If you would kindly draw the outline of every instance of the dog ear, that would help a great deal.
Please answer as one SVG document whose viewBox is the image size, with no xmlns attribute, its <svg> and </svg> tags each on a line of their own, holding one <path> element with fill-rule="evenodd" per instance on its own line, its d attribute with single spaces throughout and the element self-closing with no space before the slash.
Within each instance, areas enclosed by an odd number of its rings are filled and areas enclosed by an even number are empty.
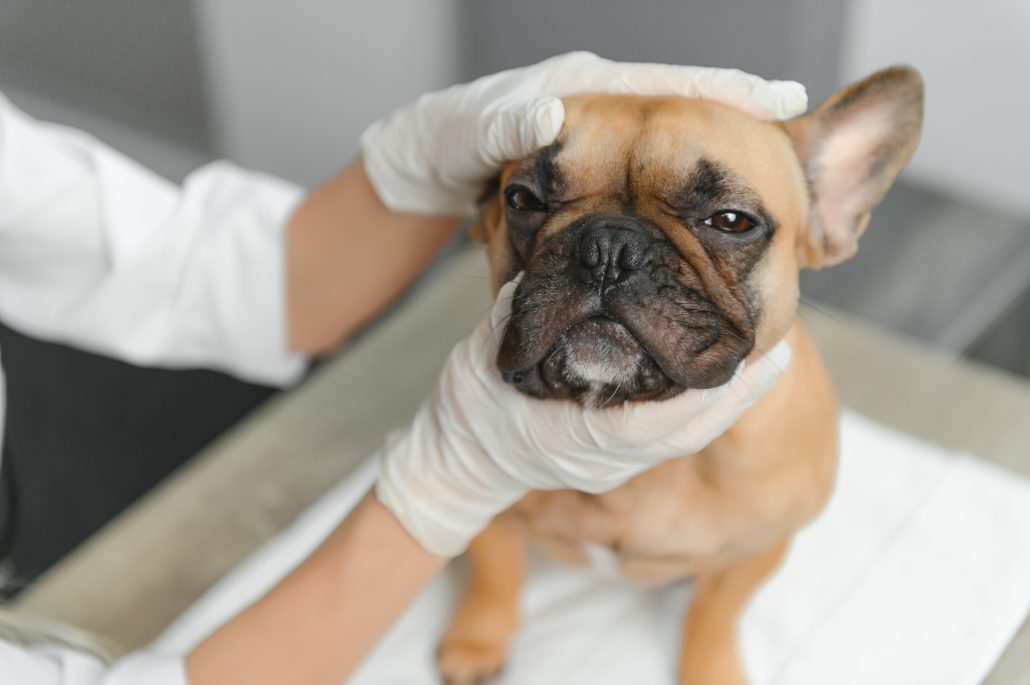
<svg viewBox="0 0 1030 685">
<path fill-rule="evenodd" d="M 808 235 L 802 244 L 802 264 L 812 268 L 831 266 L 851 257 L 857 251 L 857 243 L 869 220 L 871 210 L 878 204 L 912 155 L 920 135 L 923 113 L 923 84 L 919 73 L 909 67 L 893 67 L 874 74 L 836 93 L 810 114 L 784 122 L 805 171 L 811 200 Z"/>
</svg>

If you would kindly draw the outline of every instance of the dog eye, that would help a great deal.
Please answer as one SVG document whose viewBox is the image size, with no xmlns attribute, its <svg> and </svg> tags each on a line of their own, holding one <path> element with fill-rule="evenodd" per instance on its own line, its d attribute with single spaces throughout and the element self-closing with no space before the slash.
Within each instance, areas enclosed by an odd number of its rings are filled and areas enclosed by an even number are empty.
<svg viewBox="0 0 1030 685">
<path fill-rule="evenodd" d="M 733 211 L 723 211 L 713 215 L 702 222 L 705 225 L 713 227 L 725 232 L 734 233 L 743 233 L 753 228 L 754 222 L 751 218 L 741 212 Z"/>
<path fill-rule="evenodd" d="M 524 187 L 518 186 L 508 187 L 506 194 L 506 198 L 509 206 L 516 211 L 525 212 L 539 212 L 546 210 L 546 205 L 535 195 L 531 191 Z"/>
</svg>

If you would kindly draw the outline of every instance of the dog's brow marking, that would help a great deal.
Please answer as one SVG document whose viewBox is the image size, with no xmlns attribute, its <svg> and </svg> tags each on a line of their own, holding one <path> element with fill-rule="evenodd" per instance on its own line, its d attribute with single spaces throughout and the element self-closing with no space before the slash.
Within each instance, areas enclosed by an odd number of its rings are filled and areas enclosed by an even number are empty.
<svg viewBox="0 0 1030 685">
<path fill-rule="evenodd" d="M 552 198 L 559 193 L 560 187 L 564 185 L 564 178 L 562 173 L 555 162 L 555 159 L 564 146 L 561 142 L 555 142 L 541 150 L 532 164 L 531 173 L 537 181 L 545 195 L 545 200 Z"/>
<path fill-rule="evenodd" d="M 702 206 L 720 202 L 735 190 L 734 185 L 730 180 L 730 174 L 719 165 L 706 158 L 701 158 L 691 176 L 687 193 L 690 206 Z"/>
</svg>

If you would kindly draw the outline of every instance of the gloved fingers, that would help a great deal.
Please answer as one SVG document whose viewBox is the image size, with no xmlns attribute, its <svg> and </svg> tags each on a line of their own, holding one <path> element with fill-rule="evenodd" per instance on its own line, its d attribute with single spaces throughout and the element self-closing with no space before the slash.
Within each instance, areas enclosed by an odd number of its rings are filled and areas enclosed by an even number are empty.
<svg viewBox="0 0 1030 685">
<path fill-rule="evenodd" d="M 524 273 L 520 271 L 512 280 L 504 284 L 500 289 L 488 315 L 480 321 L 473 333 L 458 343 L 452 351 L 444 370 L 445 375 L 449 372 L 471 374 L 483 382 L 499 382 L 499 373 L 496 367 L 496 357 L 512 312 L 512 305 L 516 289 Z"/>
<path fill-rule="evenodd" d="M 507 161 L 523 158 L 554 142 L 561 128 L 564 118 L 564 105 L 558 97 L 546 96 L 527 101 L 503 104 L 483 114 L 480 126 L 479 153 L 485 173 L 489 173 Z"/>
<path fill-rule="evenodd" d="M 724 397 L 732 393 L 732 380 L 722 386 L 704 389 L 689 389 L 672 398 L 660 401 L 628 404 L 623 407 L 622 416 L 618 417 L 620 440 L 635 444 L 651 444 L 664 439 L 669 435 L 683 430 L 685 426 L 689 426 L 706 413 Z"/>
<path fill-rule="evenodd" d="M 702 89 L 699 93 L 699 97 L 716 100 L 735 107 L 761 119 L 786 119 L 802 115 L 807 110 L 807 93 L 803 84 L 793 81 L 766 80 L 760 77 L 735 69 L 709 68 L 710 76 L 698 82 Z"/>
<path fill-rule="evenodd" d="M 792 81 L 769 81 L 757 76 L 734 69 L 711 68 L 667 65 L 627 64 L 622 66 L 623 71 L 622 80 L 632 88 L 633 92 L 645 95 L 673 94 L 716 101 L 742 110 L 760 119 L 786 119 L 803 114 L 807 107 L 807 95 L 803 85 Z"/>
<path fill-rule="evenodd" d="M 720 396 L 704 411 L 698 413 L 692 423 L 686 425 L 684 430 L 673 430 L 666 435 L 666 442 L 671 445 L 688 445 L 695 451 L 702 448 L 727 430 L 749 409 L 766 395 L 776 384 L 789 365 L 792 353 L 791 348 L 785 341 L 781 341 L 774 348 L 758 359 L 739 368 L 730 381 L 720 388 Z"/>
<path fill-rule="evenodd" d="M 803 113 L 807 103 L 803 86 L 797 83 L 769 81 L 734 70 L 653 64 L 620 64 L 583 51 L 560 55 L 533 66 L 514 69 L 483 77 L 473 82 L 422 96 L 417 102 L 370 126 L 360 140 L 366 172 L 384 204 L 394 210 L 432 214 L 452 214 L 472 212 L 482 183 L 506 161 L 524 157 L 553 142 L 562 128 L 565 112 L 560 97 L 579 92 L 620 92 L 653 95 L 668 94 L 713 99 L 763 118 L 786 118 Z"/>
<path fill-rule="evenodd" d="M 365 172 L 383 204 L 395 211 L 437 215 L 468 213 L 475 209 L 474 190 L 470 191 L 462 183 L 450 184 L 441 179 L 431 184 L 426 182 L 425 175 L 430 165 L 423 157 L 418 137 L 412 130 L 392 125 L 392 120 L 374 122 L 363 134 L 360 141 Z"/>
<path fill-rule="evenodd" d="M 490 320 L 492 328 L 502 334 L 504 328 L 507 324 L 512 312 L 513 302 L 516 290 L 525 273 L 520 270 L 513 279 L 504 284 L 499 290 L 493 306 L 490 313 Z"/>
<path fill-rule="evenodd" d="M 586 439 L 603 446 L 608 443 L 631 447 L 653 444 L 658 451 L 683 449 L 689 451 L 700 449 L 726 429 L 748 408 L 764 396 L 775 384 L 790 363 L 792 352 L 786 341 L 781 341 L 769 352 L 749 365 L 742 362 L 728 382 L 715 388 L 688 390 L 668 400 L 628 404 L 610 409 L 584 410 L 583 427 Z"/>
<path fill-rule="evenodd" d="M 591 74 L 595 74 L 616 63 L 588 51 L 579 50 L 565 53 L 549 58 L 529 67 L 531 71 L 526 73 L 539 77 L 544 85 L 540 88 L 560 91 L 578 79 L 587 79 Z"/>
<path fill-rule="evenodd" d="M 508 161 L 523 158 L 555 141 L 564 120 L 564 106 L 560 99 L 550 96 L 514 101 L 502 98 L 492 103 L 479 113 L 468 130 L 471 134 L 459 135 L 457 130 L 450 132 L 454 139 L 446 143 L 438 158 L 441 162 L 437 175 L 443 204 L 457 208 L 466 213 L 475 210 L 474 199 L 479 193 L 481 184 Z"/>
<path fill-rule="evenodd" d="M 808 106 L 804 85 L 791 81 L 772 81 L 735 69 L 658 64 L 613 62 L 588 52 L 579 51 L 556 56 L 524 71 L 514 70 L 497 76 L 496 85 L 505 85 L 512 79 L 520 79 L 530 91 L 537 90 L 538 96 L 525 100 L 509 100 L 499 93 L 496 106 L 481 117 L 478 151 L 484 174 L 509 160 L 522 158 L 553 142 L 560 131 L 564 118 L 564 108 L 559 97 L 578 92 L 620 92 L 647 95 L 676 95 L 714 100 L 742 110 L 760 119 L 785 119 L 803 114 Z"/>
<path fill-rule="evenodd" d="M 730 381 L 719 388 L 719 395 L 706 412 L 699 414 L 701 421 L 694 429 L 704 431 L 700 424 L 712 418 L 715 422 L 725 421 L 725 426 L 718 430 L 717 435 L 727 428 L 749 408 L 765 396 L 776 384 L 789 365 L 792 355 L 792 350 L 787 342 L 781 340 L 777 345 L 759 358 L 746 363 L 742 363 Z M 672 431 L 669 436 L 674 436 L 676 431 Z"/>
<path fill-rule="evenodd" d="M 747 365 L 742 374 L 732 383 L 734 393 L 751 397 L 756 400 L 762 397 L 774 386 L 790 364 L 792 357 L 792 348 L 785 340 L 781 340 L 776 346 L 760 358 Z"/>
<path fill-rule="evenodd" d="M 550 70 L 547 87 L 550 93 L 561 96 L 579 92 L 618 92 L 645 95 L 676 95 L 714 100 L 735 107 L 761 119 L 785 119 L 803 114 L 807 107 L 807 96 L 804 86 L 798 82 L 769 80 L 735 69 L 640 63 L 620 63 L 610 61 L 588 52 L 574 52 L 540 63 L 539 68 Z"/>
<path fill-rule="evenodd" d="M 481 448 L 454 435 L 452 429 L 443 435 L 428 417 L 433 414 L 432 407 L 423 406 L 407 429 L 388 435 L 380 457 L 376 495 L 380 502 L 389 509 L 408 532 L 430 553 L 444 557 L 453 557 L 461 553 L 473 537 L 487 525 L 492 517 L 518 500 L 525 492 L 525 487 L 479 453 Z"/>
</svg>

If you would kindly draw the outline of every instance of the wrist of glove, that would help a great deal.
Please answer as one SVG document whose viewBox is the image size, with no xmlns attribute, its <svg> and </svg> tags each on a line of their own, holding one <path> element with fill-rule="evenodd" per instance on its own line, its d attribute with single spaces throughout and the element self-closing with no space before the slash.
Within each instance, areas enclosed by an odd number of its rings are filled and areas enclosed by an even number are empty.
<svg viewBox="0 0 1030 685">
<path fill-rule="evenodd" d="M 667 401 L 624 404 L 616 408 L 588 409 L 572 402 L 538 400 L 523 395 L 504 382 L 494 364 L 500 337 L 517 281 L 503 286 L 491 314 L 450 353 L 433 392 L 406 430 L 391 435 L 383 451 L 376 494 L 426 550 L 441 556 L 457 556 L 492 517 L 511 506 L 530 489 L 570 488 L 593 493 L 610 490 L 650 467 L 668 459 L 695 453 L 721 434 L 773 386 L 790 361 L 791 349 L 783 342 L 755 363 L 740 366 L 728 384 L 712 389 L 687 391 Z"/>
<path fill-rule="evenodd" d="M 678 95 L 716 100 L 764 119 L 783 119 L 803 114 L 808 104 L 803 85 L 790 81 L 768 81 L 738 70 L 655 64 L 617 63 L 584 51 L 561 55 L 532 66 L 509 70 L 427 95 L 370 126 L 360 138 L 365 170 L 382 202 L 391 210 L 430 214 L 462 214 L 472 211 L 484 184 L 505 161 L 519 159 L 555 141 L 565 118 L 561 97 L 577 92 L 607 92 L 649 95 Z"/>
</svg>

